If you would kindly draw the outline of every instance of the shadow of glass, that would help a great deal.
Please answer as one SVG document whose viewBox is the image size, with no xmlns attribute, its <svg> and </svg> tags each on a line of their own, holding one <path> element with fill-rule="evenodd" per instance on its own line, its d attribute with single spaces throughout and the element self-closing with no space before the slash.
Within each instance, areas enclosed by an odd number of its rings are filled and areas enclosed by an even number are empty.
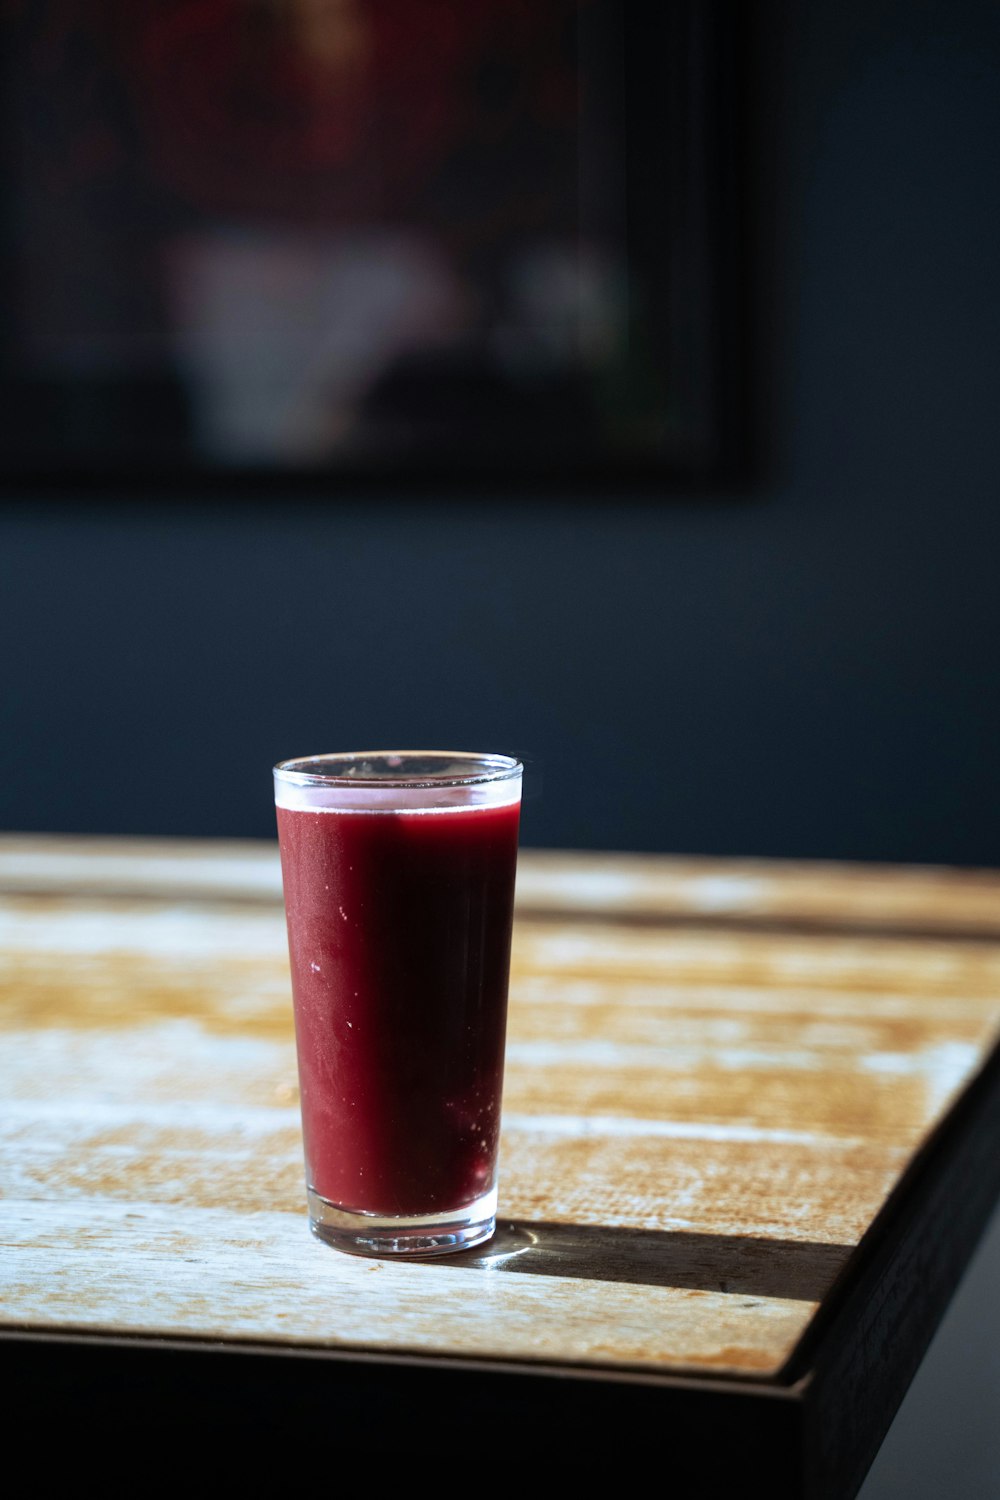
<svg viewBox="0 0 1000 1500">
<path fill-rule="evenodd" d="M 552 1276 L 818 1302 L 825 1297 L 853 1252 L 854 1246 L 669 1231 L 506 1221 L 499 1223 L 493 1239 L 483 1247 L 443 1258 L 435 1264 L 481 1268 L 485 1271 Z"/>
</svg>

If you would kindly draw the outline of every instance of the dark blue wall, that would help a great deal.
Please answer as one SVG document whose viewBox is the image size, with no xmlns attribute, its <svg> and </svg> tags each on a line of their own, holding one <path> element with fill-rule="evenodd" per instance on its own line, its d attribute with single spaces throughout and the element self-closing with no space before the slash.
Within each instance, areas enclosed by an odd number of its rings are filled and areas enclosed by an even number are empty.
<svg viewBox="0 0 1000 1500">
<path fill-rule="evenodd" d="M 489 498 L 224 501 L 9 497 L 0 516 L 0 628 L 3 632 L 0 824 L 8 829 L 270 835 L 270 764 L 282 755 L 393 743 L 515 750 L 532 755 L 536 796 L 525 807 L 526 844 L 1000 864 L 997 545 L 1000 478 L 1000 11 L 972 0 L 808 2 L 761 8 L 755 292 L 755 401 L 765 463 L 760 482 L 724 496 L 588 501 Z"/>
</svg>

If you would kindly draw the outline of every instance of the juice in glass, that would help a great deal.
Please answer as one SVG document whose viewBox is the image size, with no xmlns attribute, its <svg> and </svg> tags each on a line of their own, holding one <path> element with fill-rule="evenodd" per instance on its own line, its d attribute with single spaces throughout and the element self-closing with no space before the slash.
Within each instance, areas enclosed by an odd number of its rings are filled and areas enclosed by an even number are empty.
<svg viewBox="0 0 1000 1500">
<path fill-rule="evenodd" d="M 339 1248 L 374 1254 L 434 1254 L 482 1243 L 494 1230 L 507 996 L 522 767 L 512 758 L 449 752 L 372 752 L 284 761 L 274 775 L 295 1014 L 309 1210 L 314 1232 Z"/>
</svg>

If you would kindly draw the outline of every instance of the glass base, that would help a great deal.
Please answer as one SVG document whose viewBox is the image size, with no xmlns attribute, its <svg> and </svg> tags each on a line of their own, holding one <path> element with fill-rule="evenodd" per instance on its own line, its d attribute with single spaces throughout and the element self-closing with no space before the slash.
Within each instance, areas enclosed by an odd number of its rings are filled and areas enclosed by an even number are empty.
<svg viewBox="0 0 1000 1500">
<path fill-rule="evenodd" d="M 336 1249 L 363 1256 L 411 1258 L 435 1256 L 465 1250 L 486 1242 L 494 1234 L 497 1196 L 496 1188 L 474 1202 L 444 1214 L 398 1217 L 341 1209 L 308 1187 L 307 1194 L 311 1230 L 316 1237 Z"/>
</svg>

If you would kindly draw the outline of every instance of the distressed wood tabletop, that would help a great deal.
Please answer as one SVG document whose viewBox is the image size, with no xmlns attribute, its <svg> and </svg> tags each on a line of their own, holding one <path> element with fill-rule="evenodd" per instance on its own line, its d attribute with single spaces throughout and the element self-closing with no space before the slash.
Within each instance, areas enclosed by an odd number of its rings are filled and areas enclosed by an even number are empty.
<svg viewBox="0 0 1000 1500">
<path fill-rule="evenodd" d="M 521 851 L 501 1156 L 500 1229 L 487 1250 L 406 1265 L 342 1256 L 307 1233 L 288 967 L 276 848 L 267 844 L 8 837 L 0 842 L 2 1328 L 22 1331 L 156 1336 L 523 1364 L 788 1385 L 806 1369 L 805 1352 L 919 1158 L 988 1062 L 1000 1039 L 1000 873 Z"/>
</svg>

